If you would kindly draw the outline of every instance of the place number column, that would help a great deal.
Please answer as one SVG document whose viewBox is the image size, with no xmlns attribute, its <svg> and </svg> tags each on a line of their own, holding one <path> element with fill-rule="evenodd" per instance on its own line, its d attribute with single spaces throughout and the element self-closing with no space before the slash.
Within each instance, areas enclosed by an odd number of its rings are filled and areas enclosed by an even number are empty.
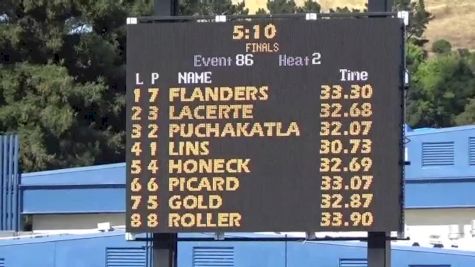
<svg viewBox="0 0 475 267">
<path fill-rule="evenodd" d="M 132 178 L 130 185 L 131 196 L 130 197 L 130 206 L 132 211 L 130 221 L 132 228 L 157 228 L 159 225 L 158 211 L 159 205 L 159 198 L 158 193 L 159 185 L 158 174 L 159 166 L 158 149 L 159 145 L 158 138 L 159 131 L 158 122 L 160 111 L 158 103 L 160 93 L 159 88 L 135 88 L 133 92 L 134 98 L 134 104 L 131 108 L 131 117 L 132 125 L 131 138 L 132 140 L 130 149 L 132 156 L 130 170 Z"/>
</svg>

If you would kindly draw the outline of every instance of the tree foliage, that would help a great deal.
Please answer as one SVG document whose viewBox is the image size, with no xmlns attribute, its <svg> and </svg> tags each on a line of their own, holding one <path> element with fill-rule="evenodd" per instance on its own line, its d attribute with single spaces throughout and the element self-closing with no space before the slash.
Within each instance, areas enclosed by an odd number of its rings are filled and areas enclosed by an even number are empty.
<svg viewBox="0 0 475 267">
<path fill-rule="evenodd" d="M 297 7 L 294 1 L 295 0 L 268 0 L 267 5 L 267 10 L 268 8 L 270 14 L 283 14 L 294 13 L 297 11 Z"/>
<path fill-rule="evenodd" d="M 412 42 L 421 46 L 427 42 L 427 40 L 423 38 L 423 34 L 426 29 L 429 22 L 433 17 L 431 13 L 426 10 L 424 0 L 415 0 L 417 1 L 409 0 L 395 0 L 395 6 L 396 10 L 401 11 L 409 11 L 409 25 L 407 29 L 409 39 L 413 39 Z"/>
<path fill-rule="evenodd" d="M 21 138 L 21 160 L 23 171 L 29 171 L 124 161 L 124 142 L 125 44 L 125 20 L 127 16 L 133 16 L 150 14 L 153 1 L 82 1 L 77 0 L 33 1 L 1 0 L 0 8 L 0 132 L 18 132 Z"/>
<path fill-rule="evenodd" d="M 184 0 L 180 2 L 179 11 L 179 15 L 244 15 L 248 14 L 248 10 L 245 6 L 245 2 L 241 2 L 237 4 L 233 4 L 231 0 Z"/>
<path fill-rule="evenodd" d="M 409 72 L 409 73 L 414 74 L 417 69 L 421 63 L 422 63 L 426 60 L 427 56 L 427 52 L 421 47 L 409 41 L 406 45 L 406 61 Z"/>
<path fill-rule="evenodd" d="M 456 125 L 460 125 L 475 124 L 475 97 L 472 97 L 465 106 L 464 111 L 461 113 L 456 115 L 455 117 L 455 121 Z"/>
<path fill-rule="evenodd" d="M 444 39 L 441 39 L 436 41 L 432 44 L 432 52 L 440 54 L 442 54 L 450 52 L 452 48 L 451 43 Z"/>
<path fill-rule="evenodd" d="M 406 59 L 411 79 L 411 83 L 408 94 L 406 122 L 413 127 L 447 127 L 457 125 L 475 123 L 475 69 L 472 64 L 471 58 L 475 58 L 475 54 L 463 49 L 458 51 L 452 51 L 450 42 L 444 40 L 440 40 L 433 43 L 432 50 L 435 54 L 429 58 L 424 48 L 424 44 L 428 41 L 423 37 L 428 24 L 433 17 L 425 8 L 424 0 L 413 1 L 409 0 L 396 0 L 395 5 L 396 9 L 409 11 L 408 41 L 406 47 Z"/>
<path fill-rule="evenodd" d="M 329 12 L 332 13 L 359 13 L 362 12 L 358 9 L 351 8 L 353 9 L 351 9 L 347 7 L 337 7 L 334 9 L 330 9 Z"/>
<path fill-rule="evenodd" d="M 416 127 L 446 127 L 455 125 L 459 123 L 466 123 L 472 115 L 469 115 L 473 109 L 473 103 L 469 100 L 475 97 L 475 76 L 467 62 L 466 58 L 455 52 L 452 53 L 442 54 L 436 57 L 430 58 L 420 64 L 413 75 L 413 82 L 409 92 L 408 111 L 408 116 L 407 120 L 410 125 Z"/>
<path fill-rule="evenodd" d="M 316 0 L 306 0 L 302 6 L 297 6 L 294 0 L 267 0 L 267 11 L 261 8 L 255 13 L 261 15 L 270 13 L 271 14 L 283 14 L 304 13 L 318 13 L 321 11 L 321 7 Z"/>
<path fill-rule="evenodd" d="M 320 4 L 316 1 L 312 0 L 306 0 L 303 4 L 302 6 L 297 8 L 297 12 L 302 13 L 320 13 L 321 9 L 321 8 Z"/>
</svg>

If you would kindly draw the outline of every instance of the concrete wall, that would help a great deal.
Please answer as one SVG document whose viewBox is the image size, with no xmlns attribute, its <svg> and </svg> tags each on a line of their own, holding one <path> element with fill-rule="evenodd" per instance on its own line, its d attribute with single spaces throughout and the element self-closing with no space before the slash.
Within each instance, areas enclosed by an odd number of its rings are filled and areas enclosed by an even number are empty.
<svg viewBox="0 0 475 267">
<path fill-rule="evenodd" d="M 411 242 L 418 242 L 422 246 L 437 244 L 441 244 L 445 247 L 455 247 L 473 250 L 475 242 L 475 229 L 472 225 L 472 220 L 475 220 L 475 208 L 457 208 L 455 209 L 412 209 L 406 211 L 406 235 L 410 238 Z"/>
<path fill-rule="evenodd" d="M 475 208 L 452 208 L 450 209 L 409 209 L 405 211 L 406 221 L 406 225 L 423 225 L 425 226 L 434 225 L 467 224 L 465 225 L 469 225 L 473 219 L 475 221 Z"/>
<path fill-rule="evenodd" d="M 122 214 L 75 214 L 53 215 L 33 215 L 32 223 L 34 232 L 49 232 L 51 233 L 53 229 L 55 233 L 56 232 L 60 232 L 63 230 L 72 229 L 79 230 L 92 229 L 97 228 L 98 223 L 106 222 L 110 222 L 112 226 L 121 226 L 125 225 L 125 215 L 121 213 Z"/>
</svg>

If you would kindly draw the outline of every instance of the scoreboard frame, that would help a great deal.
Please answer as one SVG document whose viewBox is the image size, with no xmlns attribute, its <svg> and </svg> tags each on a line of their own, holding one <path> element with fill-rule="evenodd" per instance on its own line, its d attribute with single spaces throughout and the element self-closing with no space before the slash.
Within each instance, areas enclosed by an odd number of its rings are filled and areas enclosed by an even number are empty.
<svg viewBox="0 0 475 267">
<path fill-rule="evenodd" d="M 162 188 L 157 181 L 164 178 L 158 176 L 153 179 L 148 178 L 146 183 L 143 178 L 135 179 L 131 173 L 134 166 L 132 151 L 133 147 L 132 140 L 133 130 L 137 128 L 132 127 L 133 123 L 132 120 L 133 112 L 131 100 L 134 96 L 134 92 L 137 88 L 137 84 L 131 85 L 131 80 L 138 81 L 142 78 L 136 74 L 139 73 L 135 68 L 132 72 L 128 63 L 127 65 L 127 143 L 127 165 L 126 169 L 127 173 L 127 192 L 126 196 L 127 210 L 127 232 L 165 232 L 169 233 L 178 232 L 202 232 L 206 231 L 213 232 L 244 232 L 283 231 L 287 230 L 292 231 L 310 232 L 313 231 L 321 231 L 320 227 L 315 227 L 314 229 L 302 228 L 296 229 L 271 226 L 263 226 L 255 228 L 254 227 L 247 227 L 243 230 L 238 227 L 229 226 L 234 221 L 235 224 L 243 218 L 240 217 L 249 217 L 248 214 L 242 215 L 238 213 L 233 214 L 229 213 L 228 217 L 222 219 L 227 222 L 226 228 L 214 227 L 207 228 L 193 227 L 188 228 L 180 227 L 175 230 L 165 229 L 158 230 L 157 225 L 152 224 L 147 227 L 142 227 L 136 228 L 132 227 L 134 214 L 137 214 L 133 210 L 134 202 L 137 203 L 138 196 L 136 195 L 135 201 L 131 198 L 134 196 L 133 188 L 138 185 L 143 188 L 147 187 L 149 189 L 151 188 L 156 190 L 149 191 L 147 195 L 140 196 L 140 198 L 145 197 L 149 199 L 144 203 L 148 202 L 148 206 L 156 210 L 162 207 L 163 209 L 161 202 L 157 193 L 153 193 L 163 189 Z M 401 48 L 399 55 L 400 59 L 399 71 L 397 79 L 399 80 L 398 89 L 399 90 L 398 95 L 400 97 L 397 101 L 401 104 L 399 111 L 400 115 L 399 126 L 400 131 L 398 155 L 399 160 L 398 163 L 400 170 L 398 194 L 398 200 L 399 210 L 397 216 L 399 220 L 397 228 L 394 225 L 390 228 L 384 228 L 372 229 L 346 227 L 347 228 L 329 228 L 324 231 L 375 231 L 373 230 L 382 231 L 402 231 L 404 223 L 404 212 L 403 208 L 404 194 L 404 184 L 403 179 L 404 167 L 404 155 L 403 150 L 404 146 L 403 142 L 404 138 L 404 87 L 405 55 L 404 45 L 405 37 L 405 28 L 401 20 L 400 22 L 401 26 L 400 36 Z M 256 30 L 252 34 L 253 26 L 258 25 L 263 25 L 262 21 L 266 22 L 273 21 L 277 18 L 281 18 L 284 20 L 295 21 L 295 19 L 302 19 L 302 16 L 288 15 L 283 15 L 281 16 L 272 16 L 272 18 L 259 16 L 234 16 L 235 21 L 217 23 L 219 22 L 206 22 L 211 24 L 216 23 L 221 25 L 224 23 L 230 23 L 234 25 L 241 25 L 240 21 L 243 18 L 247 19 L 252 18 L 251 23 L 258 23 L 256 24 L 249 24 L 252 26 L 246 29 L 246 27 L 240 28 L 244 34 L 235 34 L 240 31 L 234 28 L 233 38 L 246 40 L 252 38 L 251 35 L 256 36 Z M 172 17 L 173 19 L 165 17 L 157 18 L 138 18 L 139 24 L 160 24 L 172 22 L 171 24 L 181 23 L 184 24 L 193 24 L 193 21 L 216 19 L 217 20 L 222 20 L 222 18 L 216 17 Z M 164 90 L 170 90 L 170 88 L 162 89 L 163 85 L 157 86 L 150 85 L 144 91 L 143 87 L 140 91 L 150 93 L 151 98 L 155 93 L 158 98 Z M 147 215 L 147 209 L 142 209 L 139 214 L 142 220 L 155 221 L 159 222 L 163 221 L 166 223 L 167 219 L 161 219 L 161 217 L 157 212 L 155 216 L 150 217 L 150 214 Z M 241 89 L 245 91 L 243 94 L 251 94 L 257 90 L 258 94 L 260 93 L 262 98 L 265 91 L 263 86 L 249 89 Z M 254 106 L 252 111 L 246 110 L 243 104 L 239 111 L 233 110 L 234 113 L 239 113 L 241 117 L 240 119 L 246 118 L 245 113 L 249 116 L 254 112 Z M 246 163 L 245 159 L 241 159 L 241 163 L 236 161 L 229 164 L 234 164 L 243 168 L 250 168 Z M 147 78 L 151 80 L 161 78 L 165 75 L 161 73 L 154 77 L 153 71 L 149 71 L 150 77 Z M 233 183 L 232 179 L 224 181 L 225 180 L 217 180 L 212 183 Z M 210 200 L 210 196 L 208 192 L 206 196 L 210 202 L 214 201 L 217 203 L 224 201 L 217 198 L 214 200 Z M 128 28 L 128 36 L 131 29 L 135 25 L 134 21 L 130 21 Z M 182 187 L 186 182 L 187 178 L 177 181 Z M 395 14 L 388 15 L 388 13 L 380 14 L 382 18 L 394 16 Z M 127 54 L 128 62 L 133 53 L 128 49 Z M 183 92 L 178 89 L 175 93 L 181 97 L 183 97 Z M 359 15 L 363 17 L 367 14 L 371 14 L 373 16 L 379 16 L 375 13 L 364 13 Z M 163 125 L 161 125 L 156 128 L 152 127 L 152 131 L 156 130 L 158 132 Z M 158 169 L 162 167 L 157 161 L 157 165 L 152 167 Z M 161 148 L 156 147 L 157 153 L 161 155 L 163 153 L 157 151 Z M 177 84 L 171 85 L 167 86 L 177 88 Z M 146 160 L 150 161 L 152 157 L 150 154 Z M 365 20 L 375 20 L 375 18 L 365 18 Z M 212 113 L 216 111 L 206 111 L 208 117 L 210 112 Z M 199 202 L 199 199 L 195 199 L 190 202 Z M 235 86 L 233 89 L 235 95 L 237 90 Z M 211 103 L 206 101 L 203 105 L 208 105 Z M 228 172 L 232 169 L 224 169 L 224 172 Z M 307 23 L 312 23 L 313 21 L 304 20 Z M 294 133 L 297 134 L 297 129 L 293 128 Z M 219 90 L 225 87 L 228 88 L 228 86 L 221 86 Z M 182 104 L 178 104 L 178 107 L 182 108 Z M 349 201 L 343 205 L 350 205 Z M 255 213 L 250 216 L 259 216 Z M 170 107 L 165 105 L 165 110 Z M 202 150 L 210 149 L 201 147 Z M 167 147 L 167 151 L 171 151 L 169 147 Z M 320 200 L 322 196 L 315 198 Z M 358 164 L 363 165 L 361 160 Z M 363 72 L 358 74 L 364 76 Z M 340 13 L 335 17 L 340 17 Z M 245 62 L 246 58 L 243 58 L 243 62 Z M 332 205 L 335 203 L 333 202 L 328 205 Z M 196 85 L 190 85 L 191 88 Z M 165 206 L 170 203 L 164 203 Z M 363 216 L 364 212 L 359 214 Z M 185 98 L 181 100 L 187 101 Z M 364 110 L 360 107 L 360 111 Z M 154 194 L 158 196 L 154 198 Z M 320 222 L 315 222 L 313 223 L 317 224 Z M 345 74 L 341 73 L 342 77 Z M 348 166 L 351 166 L 351 161 Z M 357 15 L 352 15 L 358 17 L 358 13 Z M 167 215 L 170 211 L 168 209 Z M 287 135 L 290 130 L 288 129 Z M 333 194 L 329 197 L 332 198 Z M 240 38 L 234 38 L 236 37 L 242 37 Z M 221 143 L 220 146 L 224 146 Z M 221 173 L 223 170 L 219 170 Z M 361 194 L 361 197 L 365 194 Z M 143 202 L 141 199 L 139 202 Z M 194 206 L 198 207 L 198 204 Z M 280 218 L 274 218 L 277 220 Z M 170 112 L 165 112 L 166 114 Z M 160 134 L 156 136 L 161 136 Z"/>
</svg>

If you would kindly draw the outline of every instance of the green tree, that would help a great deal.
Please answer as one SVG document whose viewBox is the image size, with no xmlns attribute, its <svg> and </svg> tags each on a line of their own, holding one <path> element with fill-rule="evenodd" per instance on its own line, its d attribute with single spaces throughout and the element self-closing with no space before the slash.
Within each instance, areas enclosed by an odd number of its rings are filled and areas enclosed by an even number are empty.
<svg viewBox="0 0 475 267">
<path fill-rule="evenodd" d="M 414 44 L 414 43 L 409 41 L 406 46 L 406 61 L 409 71 L 411 75 L 415 73 L 415 72 L 419 66 L 419 65 L 425 61 L 427 57 L 427 53 L 423 48 L 419 46 Z"/>
<path fill-rule="evenodd" d="M 260 8 L 256 11 L 256 15 L 265 15 L 269 13 L 265 10 L 266 9 Z"/>
<path fill-rule="evenodd" d="M 268 0 L 267 4 L 267 8 L 269 12 L 261 8 L 256 11 L 256 15 L 275 14 L 301 13 L 319 13 L 322 7 L 314 0 L 306 0 L 302 6 L 297 6 L 293 0 Z"/>
<path fill-rule="evenodd" d="M 413 39 L 414 43 L 421 46 L 428 41 L 423 38 L 423 34 L 426 29 L 429 22 L 433 17 L 425 8 L 425 4 L 424 0 L 419 0 L 415 1 L 409 0 L 395 0 L 395 9 L 399 11 L 409 11 L 409 25 L 407 29 L 408 35 L 409 38 Z"/>
<path fill-rule="evenodd" d="M 470 51 L 466 56 L 467 62 L 470 67 L 473 73 L 474 72 L 475 74 L 475 52 L 470 53 Z"/>
<path fill-rule="evenodd" d="M 457 125 L 475 124 L 475 96 L 472 96 L 468 101 L 468 102 L 465 106 L 464 111 L 456 116 L 455 121 Z M 475 52 L 470 53 L 470 52 L 465 49 L 462 49 L 459 53 L 463 56 L 466 61 L 468 66 L 474 75 L 475 75 Z M 475 82 L 474 82 L 470 85 L 472 86 L 472 90 L 475 91 Z"/>
<path fill-rule="evenodd" d="M 436 41 L 432 44 L 432 52 L 440 54 L 448 53 L 450 52 L 452 48 L 451 43 L 444 39 L 441 39 Z"/>
<path fill-rule="evenodd" d="M 337 7 L 334 9 L 330 9 L 329 12 L 332 13 L 359 13 L 362 12 L 358 9 L 350 9 L 347 7 Z"/>
<path fill-rule="evenodd" d="M 459 114 L 455 117 L 455 123 L 458 125 L 462 125 L 475 124 L 475 98 L 471 98 L 466 105 L 463 112 Z"/>
<path fill-rule="evenodd" d="M 306 0 L 303 5 L 303 6 L 297 8 L 297 12 L 302 13 L 320 13 L 321 9 L 321 7 L 319 3 L 315 1 L 311 0 Z"/>
<path fill-rule="evenodd" d="M 125 69 L 125 17 L 151 14 L 153 1 L 135 1 L 131 0 L 115 1 L 85 1 L 79 0 L 33 1 L 1 0 L 0 8 L 0 132 L 19 132 L 21 139 L 21 161 L 23 170 L 28 171 L 124 161 Z"/>
<path fill-rule="evenodd" d="M 248 14 L 248 10 L 245 6 L 245 2 L 241 2 L 237 4 L 233 4 L 231 0 L 185 0 L 180 3 L 179 10 L 179 15 L 244 15 Z"/>
<path fill-rule="evenodd" d="M 409 92 L 408 109 L 408 116 L 407 120 L 410 125 L 414 127 L 445 127 L 452 126 L 463 121 L 462 117 L 466 118 L 469 114 L 459 115 L 465 112 L 471 99 L 475 96 L 475 76 L 468 64 L 465 58 L 454 52 L 440 55 L 429 59 L 419 65 L 413 76 L 413 83 Z"/>
<path fill-rule="evenodd" d="M 295 0 L 268 0 L 267 3 L 267 10 L 268 8 L 270 14 L 279 14 L 296 13 L 297 11 L 297 7 L 294 1 Z"/>
</svg>

